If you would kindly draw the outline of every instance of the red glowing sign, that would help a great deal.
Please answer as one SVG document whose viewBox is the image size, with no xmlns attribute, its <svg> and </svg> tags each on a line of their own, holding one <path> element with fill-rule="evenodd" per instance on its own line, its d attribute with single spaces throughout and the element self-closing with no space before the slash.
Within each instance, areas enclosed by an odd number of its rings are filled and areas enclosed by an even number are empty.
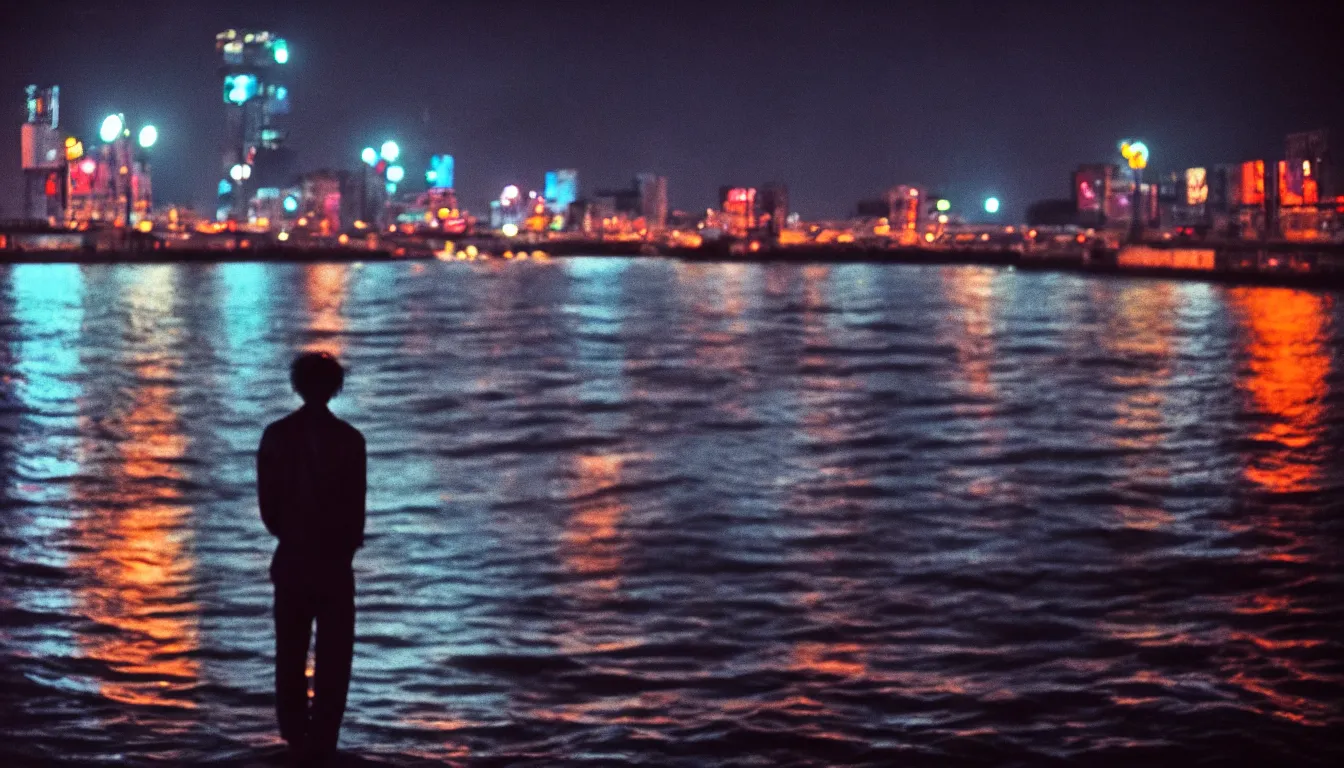
<svg viewBox="0 0 1344 768">
<path fill-rule="evenodd" d="M 1246 205 L 1263 206 L 1265 199 L 1265 164 L 1263 160 L 1256 160 L 1242 163 L 1241 170 L 1241 204 Z"/>
<path fill-rule="evenodd" d="M 1301 206 L 1304 202 L 1303 187 L 1303 169 L 1299 163 L 1287 161 L 1279 161 L 1277 165 L 1277 184 L 1280 206 L 1289 207 Z"/>
<path fill-rule="evenodd" d="M 93 194 L 95 175 L 97 168 L 97 163 L 90 158 L 80 163 L 70 166 L 70 190 L 72 195 L 79 196 L 87 196 Z"/>
</svg>

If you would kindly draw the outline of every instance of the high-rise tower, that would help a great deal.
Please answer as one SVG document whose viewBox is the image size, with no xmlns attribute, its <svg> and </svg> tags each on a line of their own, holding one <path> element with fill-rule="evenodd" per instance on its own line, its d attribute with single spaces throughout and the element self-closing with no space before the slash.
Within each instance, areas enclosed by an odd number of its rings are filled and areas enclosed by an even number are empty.
<svg viewBox="0 0 1344 768">
<path fill-rule="evenodd" d="M 21 160 L 25 183 L 24 218 L 48 219 L 62 216 L 64 179 L 63 172 L 65 158 L 59 130 L 59 88 L 55 86 L 41 87 L 31 85 L 26 88 L 26 118 L 21 131 Z"/>
<path fill-rule="evenodd" d="M 292 151 L 287 148 L 283 119 L 291 110 L 284 72 L 290 55 L 286 41 L 269 32 L 230 29 L 217 35 L 216 49 L 221 62 L 220 73 L 225 112 L 221 178 L 219 182 L 217 219 L 249 220 L 249 209 L 259 190 L 279 187 L 286 183 L 293 170 Z"/>
</svg>

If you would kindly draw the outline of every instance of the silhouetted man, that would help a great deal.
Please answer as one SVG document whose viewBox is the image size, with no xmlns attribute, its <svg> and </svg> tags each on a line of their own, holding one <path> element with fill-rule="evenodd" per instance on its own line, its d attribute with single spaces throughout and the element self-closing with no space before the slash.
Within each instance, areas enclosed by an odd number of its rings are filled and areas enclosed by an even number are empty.
<svg viewBox="0 0 1344 768">
<path fill-rule="evenodd" d="M 325 353 L 305 353 L 293 361 L 290 383 L 305 403 L 298 410 L 266 427 L 257 455 L 258 498 L 263 523 L 279 541 L 269 570 L 275 590 L 276 670 L 276 707 L 280 731 L 294 755 L 321 756 L 335 751 L 350 678 L 355 624 L 353 556 L 363 542 L 366 484 L 365 440 L 359 431 L 327 410 L 327 402 L 343 388 L 344 371 L 334 357 Z M 310 717 L 306 666 L 313 621 L 317 626 L 312 712 Z"/>
</svg>

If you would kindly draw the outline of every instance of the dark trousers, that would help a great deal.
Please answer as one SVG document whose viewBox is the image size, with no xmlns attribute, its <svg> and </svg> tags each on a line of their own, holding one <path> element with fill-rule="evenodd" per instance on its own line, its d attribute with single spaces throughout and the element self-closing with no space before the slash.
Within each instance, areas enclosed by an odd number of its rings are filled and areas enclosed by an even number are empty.
<svg viewBox="0 0 1344 768">
<path fill-rule="evenodd" d="M 277 581 L 275 587 L 276 671 L 276 710 L 281 736 L 293 746 L 305 745 L 320 751 L 335 750 L 344 712 L 352 665 L 355 617 L 353 576 L 314 586 L 305 580 Z M 309 689 L 306 671 L 310 640 L 314 621 L 317 627 L 311 717 L 309 709 Z"/>
</svg>

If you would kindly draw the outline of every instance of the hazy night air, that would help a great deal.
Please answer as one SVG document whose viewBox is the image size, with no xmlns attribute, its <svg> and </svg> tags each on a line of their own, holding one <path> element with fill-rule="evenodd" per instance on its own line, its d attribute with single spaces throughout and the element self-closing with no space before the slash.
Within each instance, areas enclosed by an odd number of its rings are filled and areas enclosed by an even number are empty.
<svg viewBox="0 0 1344 768">
<path fill-rule="evenodd" d="M 579 169 L 588 185 L 625 184 L 633 167 L 668 176 L 671 207 L 692 210 L 713 206 L 718 186 L 775 178 L 789 184 L 793 207 L 808 217 L 848 215 L 855 201 L 903 179 L 934 187 L 961 203 L 998 195 L 1006 215 L 1017 217 L 1033 199 L 1067 196 L 1067 175 L 1077 163 L 1109 160 L 1118 136 L 1143 135 L 1163 170 L 1272 155 L 1288 131 L 1339 124 L 1341 73 L 1327 62 L 1340 11 L 1314 5 L 1305 16 L 1275 8 L 1222 3 L 984 3 L 796 2 L 701 4 L 402 2 L 378 3 L 141 3 L 122 5 L 46 1 L 7 11 L 0 91 L 16 101 L 27 83 L 61 83 L 69 130 L 90 137 L 108 112 L 136 113 L 160 128 L 154 193 L 159 200 L 209 207 L 217 179 L 219 128 L 213 35 L 232 26 L 276 29 L 291 42 L 292 142 L 300 168 L 354 168 L 361 147 L 381 136 L 395 136 L 418 167 L 445 150 L 458 157 L 458 192 L 465 206 L 478 211 L 505 184 L 558 167 Z M 0 173 L 0 208 L 9 216 L 21 206 L 18 174 Z M 18 146 L 0 144 L 0 164 L 17 169 Z"/>
</svg>

